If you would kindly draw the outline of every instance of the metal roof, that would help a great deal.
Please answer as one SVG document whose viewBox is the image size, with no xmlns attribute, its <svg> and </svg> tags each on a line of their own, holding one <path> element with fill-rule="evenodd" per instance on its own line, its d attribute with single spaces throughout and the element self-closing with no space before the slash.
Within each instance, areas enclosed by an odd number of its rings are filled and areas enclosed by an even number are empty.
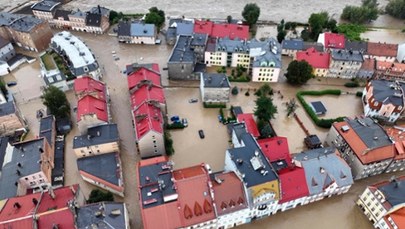
<svg viewBox="0 0 405 229">
<path fill-rule="evenodd" d="M 86 25 L 89 26 L 100 27 L 101 25 L 101 21 L 102 15 L 98 13 L 93 13 L 87 12 L 86 15 Z"/>
<path fill-rule="evenodd" d="M 53 126 L 55 119 L 54 120 L 54 116 L 51 115 L 43 118 L 41 118 L 40 123 L 39 137 L 45 137 L 51 147 L 53 146 L 52 144 L 54 140 L 53 138 L 52 140 L 53 132 L 55 132 L 54 125 Z"/>
<path fill-rule="evenodd" d="M 405 176 L 400 177 L 392 179 L 388 182 L 384 182 L 384 184 L 382 185 L 377 185 L 377 187 L 384 195 L 385 199 L 389 202 L 392 207 L 403 204 L 405 203 L 405 194 L 404 196 L 405 190 Z"/>
<path fill-rule="evenodd" d="M 0 117 L 3 116 L 11 114 L 14 114 L 15 112 L 15 106 L 13 101 L 9 101 L 11 102 L 5 102 L 7 103 L 0 104 Z"/>
<path fill-rule="evenodd" d="M 396 106 L 403 106 L 402 90 L 405 90 L 405 84 L 400 82 L 397 83 L 392 81 L 384 80 L 373 80 L 372 79 L 371 84 L 373 87 L 373 96 L 376 101 L 381 102 L 384 104 L 390 104 L 390 103 Z"/>
<path fill-rule="evenodd" d="M 195 61 L 195 54 L 193 50 L 191 50 L 191 48 L 192 36 L 186 35 L 180 35 L 178 38 L 168 62 L 179 62 L 186 63 L 184 62 L 190 63 L 194 63 Z"/>
<path fill-rule="evenodd" d="M 109 183 L 113 184 L 117 186 L 121 186 L 120 181 L 121 178 L 118 173 L 119 165 L 117 158 L 119 156 L 116 152 L 109 153 L 96 155 L 89 157 L 84 157 L 77 159 L 78 169 L 87 173 L 91 175 L 99 178 Z"/>
<path fill-rule="evenodd" d="M 268 182 L 278 179 L 277 175 L 272 167 L 263 155 L 257 143 L 251 134 L 244 133 L 246 134 L 242 134 L 241 139 L 245 146 L 238 148 L 228 149 L 231 158 L 234 163 L 236 168 L 240 173 L 245 184 L 247 188 Z"/>
<path fill-rule="evenodd" d="M 89 128 L 87 135 L 75 136 L 73 142 L 73 149 L 75 149 L 85 147 L 102 144 L 108 143 L 117 142 L 119 141 L 119 137 L 118 133 L 117 124 L 104 124 L 106 125 L 101 125 Z"/>
<path fill-rule="evenodd" d="M 335 182 L 340 187 L 348 186 L 353 184 L 353 180 L 350 167 L 346 163 L 344 160 L 335 154 L 336 149 L 332 147 L 326 148 L 321 148 L 305 151 L 294 155 L 294 160 L 299 161 L 304 169 L 307 183 L 310 195 L 314 195 L 322 193 L 328 186 Z"/>
<path fill-rule="evenodd" d="M 292 39 L 288 40 L 283 40 L 281 44 L 283 50 L 284 49 L 299 50 L 303 50 L 304 48 L 304 43 L 302 39 Z"/>
<path fill-rule="evenodd" d="M 347 120 L 347 122 L 356 133 L 361 139 L 367 147 L 367 148 L 372 149 L 393 144 L 386 132 L 378 123 L 374 122 L 371 118 L 367 117 L 360 119 L 360 118 L 353 120 Z"/>
<path fill-rule="evenodd" d="M 332 49 L 331 54 L 331 56 L 333 60 L 342 61 L 348 61 L 363 62 L 363 54 L 358 51 L 344 50 L 340 50 Z"/>
<path fill-rule="evenodd" d="M 50 12 L 56 8 L 57 6 L 61 4 L 60 2 L 50 1 L 41 1 L 32 5 L 31 8 L 33 10 L 41 11 Z"/>
<path fill-rule="evenodd" d="M 132 22 L 134 23 L 131 23 L 130 31 L 130 35 L 132 36 L 145 37 L 151 37 L 155 36 L 155 29 L 156 29 L 154 24 L 148 24 L 136 22 Z"/>
<path fill-rule="evenodd" d="M 367 42 L 363 41 L 350 41 L 346 39 L 345 42 L 345 49 L 347 50 L 358 51 L 362 53 L 366 53 L 367 51 Z"/>
</svg>

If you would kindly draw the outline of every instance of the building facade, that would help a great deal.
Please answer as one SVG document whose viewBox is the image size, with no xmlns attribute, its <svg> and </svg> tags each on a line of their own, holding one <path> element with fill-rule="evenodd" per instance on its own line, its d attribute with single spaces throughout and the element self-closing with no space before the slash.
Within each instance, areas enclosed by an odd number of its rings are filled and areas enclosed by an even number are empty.
<svg viewBox="0 0 405 229">
<path fill-rule="evenodd" d="M 319 77 L 323 77 L 327 76 L 329 70 L 330 62 L 330 53 L 322 52 L 317 51 L 316 49 L 312 47 L 304 51 L 298 51 L 296 54 L 296 60 L 299 61 L 305 61 L 312 66 L 314 75 Z"/>
<path fill-rule="evenodd" d="M 118 28 L 118 41 L 122 43 L 137 44 L 156 44 L 157 31 L 155 25 L 153 24 L 147 24 L 139 22 L 125 22 L 123 21 L 119 23 Z"/>
<path fill-rule="evenodd" d="M 223 104 L 229 102 L 230 90 L 230 84 L 228 79 L 226 75 L 225 74 L 213 73 L 202 73 L 201 79 L 200 82 L 200 89 L 202 100 L 203 102 L 210 103 L 218 103 Z"/>
<path fill-rule="evenodd" d="M 304 48 L 304 43 L 302 39 L 292 39 L 290 40 L 283 40 L 281 44 L 282 50 L 282 55 L 283 55 L 295 58 L 296 54 L 298 51 L 302 51 Z"/>
<path fill-rule="evenodd" d="M 11 102 L 7 102 L 0 104 L 0 136 L 11 136 L 17 134 L 17 135 L 27 131 L 26 130 L 27 125 L 25 120 L 22 116 L 21 113 L 18 108 L 14 102 L 15 101 L 9 101 Z"/>
<path fill-rule="evenodd" d="M 328 77 L 341 78 L 355 78 L 357 75 L 362 65 L 363 61 L 363 54 L 357 51 L 345 50 L 338 50 L 332 49 L 331 52 L 331 60 L 329 68 L 329 71 L 327 75 Z"/>
<path fill-rule="evenodd" d="M 375 59 L 378 61 L 384 61 L 392 63 L 396 60 L 398 52 L 398 45 L 396 44 L 390 44 L 378 42 L 368 42 L 367 45 L 367 50 L 364 54 L 364 59 L 368 58 Z"/>
<path fill-rule="evenodd" d="M 176 80 L 200 80 L 200 74 L 194 73 L 195 67 L 197 62 L 197 58 L 195 53 L 192 49 L 191 44 L 193 40 L 193 36 L 181 35 L 177 38 L 177 41 L 174 47 L 170 56 L 167 64 L 169 79 Z"/>
</svg>

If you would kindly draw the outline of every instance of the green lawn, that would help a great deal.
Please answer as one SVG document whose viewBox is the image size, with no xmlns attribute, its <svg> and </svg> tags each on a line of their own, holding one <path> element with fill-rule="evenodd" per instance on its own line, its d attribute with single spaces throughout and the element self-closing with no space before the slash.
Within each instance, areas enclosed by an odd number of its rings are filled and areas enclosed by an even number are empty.
<svg viewBox="0 0 405 229">
<path fill-rule="evenodd" d="M 51 70 L 56 69 L 56 66 L 54 61 L 52 57 L 49 53 L 47 53 L 43 55 L 42 54 L 41 59 L 45 66 L 46 70 Z"/>
</svg>

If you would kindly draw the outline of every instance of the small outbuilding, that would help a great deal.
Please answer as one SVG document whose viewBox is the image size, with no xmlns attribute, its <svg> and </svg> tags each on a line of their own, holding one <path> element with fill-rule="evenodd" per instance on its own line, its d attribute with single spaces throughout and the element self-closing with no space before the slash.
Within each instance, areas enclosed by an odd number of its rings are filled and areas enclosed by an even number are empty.
<svg viewBox="0 0 405 229">
<path fill-rule="evenodd" d="M 323 103 L 320 101 L 314 101 L 316 102 L 311 102 L 311 106 L 314 111 L 316 115 L 322 115 L 326 114 L 327 110 Z"/>
</svg>

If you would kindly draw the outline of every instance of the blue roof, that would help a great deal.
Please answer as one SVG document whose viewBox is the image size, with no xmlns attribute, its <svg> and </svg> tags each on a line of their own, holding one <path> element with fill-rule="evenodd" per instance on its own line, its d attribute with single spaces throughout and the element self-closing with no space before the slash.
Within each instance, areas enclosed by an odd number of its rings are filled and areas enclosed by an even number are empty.
<svg viewBox="0 0 405 229">
<path fill-rule="evenodd" d="M 314 101 L 316 102 L 311 102 L 311 105 L 313 109 L 316 114 L 322 114 L 326 113 L 327 110 L 321 101 Z"/>
<path fill-rule="evenodd" d="M 155 36 L 155 25 L 153 24 L 136 23 L 132 23 L 131 25 L 130 32 L 131 36 L 149 37 L 154 36 Z"/>
<path fill-rule="evenodd" d="M 294 39 L 290 40 L 283 40 L 281 45 L 282 47 L 282 49 L 300 50 L 302 50 L 304 49 L 304 43 L 302 39 Z"/>
<path fill-rule="evenodd" d="M 184 21 L 182 22 L 177 22 L 179 23 L 174 22 L 177 24 L 177 28 L 176 33 L 178 35 L 191 35 L 193 32 L 194 28 L 194 24 L 190 21 Z"/>
<path fill-rule="evenodd" d="M 351 170 L 344 160 L 335 154 L 336 149 L 332 147 L 326 148 L 321 148 L 305 151 L 294 156 L 294 161 L 299 161 L 304 169 L 307 183 L 310 195 L 314 195 L 322 193 L 325 188 L 326 188 L 334 182 L 340 187 L 348 186 L 353 184 L 353 180 Z"/>
<path fill-rule="evenodd" d="M 254 138 L 253 138 L 251 134 L 246 133 L 241 135 L 241 139 L 245 146 L 238 148 L 228 149 L 229 154 L 237 169 L 241 175 L 244 183 L 245 183 L 247 188 L 279 179 L 271 164 L 267 161 Z"/>
<path fill-rule="evenodd" d="M 116 153 L 107 153 L 105 154 L 95 155 L 95 156 L 79 158 L 77 161 L 78 169 L 90 174 L 103 180 L 115 185 L 120 186 L 120 177 L 118 172 L 119 166 L 119 162 L 117 158 L 120 156 Z"/>
</svg>

